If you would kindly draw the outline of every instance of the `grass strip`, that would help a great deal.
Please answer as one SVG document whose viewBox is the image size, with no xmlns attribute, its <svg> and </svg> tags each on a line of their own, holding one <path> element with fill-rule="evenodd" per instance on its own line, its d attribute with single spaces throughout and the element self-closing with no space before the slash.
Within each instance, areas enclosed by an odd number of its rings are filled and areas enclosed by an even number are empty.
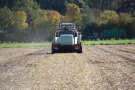
<svg viewBox="0 0 135 90">
<path fill-rule="evenodd" d="M 13 47 L 40 47 L 51 46 L 51 43 L 49 42 L 46 42 L 42 43 L 6 43 L 0 44 L 0 48 L 4 48 Z"/>
<path fill-rule="evenodd" d="M 135 39 L 129 40 L 131 39 L 126 39 L 128 40 L 105 40 L 91 41 L 82 41 L 83 45 L 116 45 L 131 44 L 135 44 Z M 4 48 L 17 47 L 42 47 L 51 46 L 51 42 L 45 42 L 43 43 L 4 43 L 0 44 L 0 48 Z"/>
<path fill-rule="evenodd" d="M 115 45 L 128 44 L 135 44 L 135 39 L 129 40 L 131 39 L 126 39 L 128 40 L 105 40 L 91 41 L 83 41 L 83 45 Z"/>
</svg>

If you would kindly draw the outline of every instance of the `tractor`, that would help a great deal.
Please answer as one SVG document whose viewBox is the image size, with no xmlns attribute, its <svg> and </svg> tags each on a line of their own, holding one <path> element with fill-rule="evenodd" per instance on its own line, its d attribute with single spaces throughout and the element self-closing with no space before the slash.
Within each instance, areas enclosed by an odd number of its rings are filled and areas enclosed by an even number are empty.
<svg viewBox="0 0 135 90">
<path fill-rule="evenodd" d="M 74 23 L 60 23 L 59 28 L 55 33 L 56 34 L 53 34 L 52 50 L 52 54 L 56 53 L 65 52 L 70 52 L 68 51 L 73 52 L 82 53 L 82 49 L 81 36 L 82 38 L 81 32 L 78 32 L 76 28 L 76 24 Z"/>
</svg>

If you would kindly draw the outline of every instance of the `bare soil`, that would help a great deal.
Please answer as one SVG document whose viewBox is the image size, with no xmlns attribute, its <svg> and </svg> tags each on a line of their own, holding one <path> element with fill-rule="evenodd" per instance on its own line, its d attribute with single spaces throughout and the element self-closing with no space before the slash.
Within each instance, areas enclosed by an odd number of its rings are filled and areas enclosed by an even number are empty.
<svg viewBox="0 0 135 90">
<path fill-rule="evenodd" d="M 135 45 L 101 45 L 103 46 L 97 45 L 93 45 L 95 46 L 83 46 L 83 52 L 82 54 L 74 53 L 63 53 L 51 54 L 51 48 L 49 47 L 40 47 L 18 48 L 0 48 L 0 90 L 135 90 Z"/>
</svg>

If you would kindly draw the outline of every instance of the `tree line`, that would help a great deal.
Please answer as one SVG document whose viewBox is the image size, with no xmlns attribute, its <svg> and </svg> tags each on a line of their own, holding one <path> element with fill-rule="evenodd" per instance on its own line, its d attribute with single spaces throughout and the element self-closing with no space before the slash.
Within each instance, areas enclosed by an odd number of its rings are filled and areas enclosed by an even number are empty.
<svg viewBox="0 0 135 90">
<path fill-rule="evenodd" d="M 35 41 L 33 42 L 50 41 L 52 38 L 52 33 L 54 33 L 57 29 L 60 22 L 70 22 L 75 23 L 81 26 L 79 30 L 83 32 L 84 37 L 86 37 L 90 35 L 95 32 L 99 33 L 103 30 L 108 29 L 122 29 L 126 30 L 127 35 L 127 39 L 129 37 L 135 37 L 135 7 L 134 9 L 135 1 L 133 0 L 0 0 L 0 41 L 3 42 L 7 41 L 16 42 L 30 42 Z"/>
</svg>

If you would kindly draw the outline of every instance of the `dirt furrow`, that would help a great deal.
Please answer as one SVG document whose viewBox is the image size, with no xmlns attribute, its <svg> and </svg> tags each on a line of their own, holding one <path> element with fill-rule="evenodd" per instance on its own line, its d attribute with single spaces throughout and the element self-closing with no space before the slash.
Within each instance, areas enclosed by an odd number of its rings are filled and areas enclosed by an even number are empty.
<svg viewBox="0 0 135 90">
<path fill-rule="evenodd" d="M 133 64 L 132 65 L 128 65 L 130 64 L 124 61 L 124 60 L 130 57 L 126 57 L 126 58 L 118 56 L 115 51 L 114 51 L 112 47 L 109 51 L 108 49 L 107 46 L 95 46 L 94 49 L 92 46 L 91 49 L 87 49 L 92 51 L 92 55 L 95 54 L 94 57 L 96 59 L 92 59 L 92 57 L 92 56 L 87 54 L 86 56 L 90 56 L 88 58 L 92 60 L 99 70 L 101 71 L 102 75 L 102 81 L 104 82 L 108 82 L 108 85 L 110 81 L 110 84 L 111 88 L 109 89 L 113 90 L 118 89 L 121 87 L 125 90 L 129 89 L 129 86 L 131 90 L 135 87 L 134 85 L 135 81 L 135 69 L 133 65 L 135 63 L 131 62 L 131 61 L 129 62 Z M 87 48 L 91 48 L 89 47 L 91 46 L 87 47 Z M 96 52 L 93 52 L 94 50 Z M 128 84 L 127 82 L 128 80 Z M 93 51 L 92 50 L 93 48 Z"/>
<path fill-rule="evenodd" d="M 112 54 L 112 56 L 116 56 L 122 58 L 125 62 L 130 63 L 132 63 L 133 67 L 135 64 L 135 54 L 133 54 L 125 52 L 119 51 L 119 49 L 109 48 L 111 47 L 101 46 L 103 47 L 98 47 L 99 49 L 105 52 Z"/>
<path fill-rule="evenodd" d="M 1 59 L 0 60 L 1 65 L 0 74 L 0 90 L 7 90 L 11 89 L 16 90 L 20 89 L 21 90 L 54 90 L 119 90 L 117 89 L 124 90 L 134 90 L 135 86 L 135 69 L 133 65 L 134 63 L 133 53 L 127 53 L 130 50 L 126 49 L 126 45 L 123 50 L 122 46 L 112 46 L 114 45 L 110 46 L 105 45 L 105 46 L 96 45 L 94 46 L 83 46 L 83 52 L 82 54 L 74 53 L 62 53 L 52 54 L 50 53 L 51 51 L 49 47 L 24 48 L 15 48 L 1 49 L 0 52 Z M 132 45 L 127 47 L 132 48 L 135 47 Z M 5 53 L 6 54 L 11 56 L 6 57 Z M 119 51 L 121 50 L 127 51 L 127 52 Z M 18 53 L 16 52 L 21 51 Z"/>
</svg>

